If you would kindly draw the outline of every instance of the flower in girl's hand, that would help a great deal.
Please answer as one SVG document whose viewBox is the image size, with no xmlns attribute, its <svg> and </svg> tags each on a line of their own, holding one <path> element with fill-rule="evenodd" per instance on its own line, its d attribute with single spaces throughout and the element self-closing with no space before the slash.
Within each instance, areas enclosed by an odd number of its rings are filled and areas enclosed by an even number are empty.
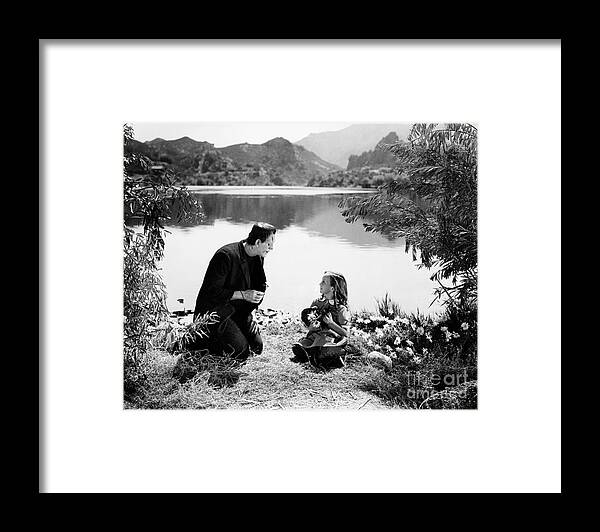
<svg viewBox="0 0 600 532">
<path fill-rule="evenodd" d="M 317 313 L 318 312 L 312 311 L 307 315 L 307 321 L 313 325 L 317 322 L 319 317 Z"/>
</svg>

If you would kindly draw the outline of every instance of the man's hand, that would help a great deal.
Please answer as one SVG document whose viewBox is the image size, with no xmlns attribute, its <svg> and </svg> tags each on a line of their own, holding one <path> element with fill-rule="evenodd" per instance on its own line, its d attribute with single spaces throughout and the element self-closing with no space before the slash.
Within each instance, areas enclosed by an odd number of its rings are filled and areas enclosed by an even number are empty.
<svg viewBox="0 0 600 532">
<path fill-rule="evenodd" d="M 245 290 L 241 292 L 244 300 L 248 302 L 257 304 L 258 303 L 262 300 L 264 296 L 264 292 L 253 290 Z"/>
</svg>

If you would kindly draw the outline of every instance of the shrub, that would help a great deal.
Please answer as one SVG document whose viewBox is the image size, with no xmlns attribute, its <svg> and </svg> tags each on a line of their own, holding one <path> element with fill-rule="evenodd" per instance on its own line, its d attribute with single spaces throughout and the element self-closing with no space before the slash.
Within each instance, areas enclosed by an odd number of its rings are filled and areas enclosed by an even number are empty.
<svg viewBox="0 0 600 532">
<path fill-rule="evenodd" d="M 165 287 L 157 269 L 156 260 L 148 240 L 141 234 L 137 234 L 125 227 L 124 254 L 124 370 L 125 395 L 131 394 L 145 379 L 147 367 L 146 353 L 150 343 L 152 334 L 152 329 L 168 318 Z"/>
<path fill-rule="evenodd" d="M 391 370 L 375 375 L 366 387 L 394 405 L 406 408 L 477 408 L 477 309 L 449 307 L 441 314 L 434 316 L 427 316 L 420 313 L 410 314 L 404 312 L 386 295 L 378 306 L 385 316 L 362 311 L 353 315 L 351 321 L 351 337 L 363 354 L 376 350 L 389 356 L 392 360 Z"/>
<path fill-rule="evenodd" d="M 126 398 L 146 380 L 148 366 L 147 355 L 156 327 L 168 318 L 165 287 L 158 270 L 158 263 L 164 254 L 164 221 L 173 217 L 179 220 L 201 218 L 199 205 L 184 187 L 173 186 L 173 174 L 168 170 L 151 172 L 152 161 L 145 155 L 135 150 L 133 127 L 125 123 L 124 130 L 124 152 L 123 167 L 124 189 L 124 389 Z M 143 232 L 136 232 L 127 222 L 137 221 L 143 226 Z"/>
<path fill-rule="evenodd" d="M 476 302 L 477 294 L 477 129 L 469 124 L 414 124 L 408 139 L 409 143 L 396 143 L 382 147 L 391 151 L 397 158 L 396 179 L 380 186 L 377 193 L 369 196 L 350 196 L 341 200 L 339 205 L 346 220 L 351 223 L 361 219 L 366 230 L 405 239 L 405 250 L 412 253 L 413 260 L 420 260 L 418 267 L 432 268 L 434 272 L 430 278 L 440 284 L 434 295 L 448 305 L 462 307 Z M 450 287 L 443 284 L 444 280 L 452 281 Z"/>
</svg>

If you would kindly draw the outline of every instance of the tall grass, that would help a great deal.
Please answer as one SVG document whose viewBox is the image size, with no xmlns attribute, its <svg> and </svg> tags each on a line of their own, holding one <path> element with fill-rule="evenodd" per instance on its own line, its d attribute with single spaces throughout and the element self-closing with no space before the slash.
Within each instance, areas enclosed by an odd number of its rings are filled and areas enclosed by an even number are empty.
<svg viewBox="0 0 600 532">
<path fill-rule="evenodd" d="M 382 316 L 388 318 L 392 318 L 396 316 L 400 316 L 405 315 L 400 305 L 392 300 L 387 292 L 382 299 L 376 299 L 377 312 Z"/>
</svg>

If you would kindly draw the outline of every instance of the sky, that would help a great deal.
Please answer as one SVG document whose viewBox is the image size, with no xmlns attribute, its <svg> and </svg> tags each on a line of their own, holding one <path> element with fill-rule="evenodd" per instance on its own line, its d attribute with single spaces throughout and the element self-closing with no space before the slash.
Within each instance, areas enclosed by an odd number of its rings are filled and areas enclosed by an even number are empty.
<svg viewBox="0 0 600 532">
<path fill-rule="evenodd" d="M 218 148 L 246 142 L 252 144 L 261 144 L 275 137 L 282 137 L 293 143 L 298 141 L 310 134 L 328 131 L 335 131 L 348 127 L 352 123 L 332 122 L 203 122 L 186 122 L 182 123 L 170 122 L 133 122 L 135 139 L 142 142 L 160 137 L 166 140 L 173 140 L 186 136 L 198 141 L 206 141 L 212 143 Z"/>
</svg>

